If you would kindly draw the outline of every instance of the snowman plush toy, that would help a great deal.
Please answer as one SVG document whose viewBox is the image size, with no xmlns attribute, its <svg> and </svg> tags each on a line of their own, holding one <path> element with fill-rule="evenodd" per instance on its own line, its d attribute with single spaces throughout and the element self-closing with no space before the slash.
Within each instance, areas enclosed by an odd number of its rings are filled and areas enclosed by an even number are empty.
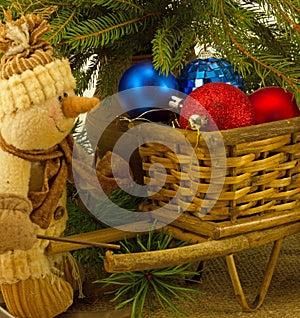
<svg viewBox="0 0 300 318">
<path fill-rule="evenodd" d="M 80 283 L 78 267 L 70 254 L 47 255 L 48 240 L 37 239 L 37 234 L 57 237 L 62 235 L 67 222 L 66 199 L 66 182 L 72 157 L 72 140 L 70 132 L 78 115 L 92 109 L 98 105 L 99 99 L 75 96 L 74 90 L 76 85 L 68 60 L 56 58 L 53 53 L 53 47 L 41 37 L 50 29 L 47 21 L 37 15 L 30 14 L 14 20 L 8 11 L 5 22 L 0 23 L 0 50 L 3 54 L 0 63 L 0 281 L 1 291 L 8 310 L 14 316 L 22 318 L 43 318 L 54 317 L 67 310 L 73 301 L 74 290 Z"/>
</svg>

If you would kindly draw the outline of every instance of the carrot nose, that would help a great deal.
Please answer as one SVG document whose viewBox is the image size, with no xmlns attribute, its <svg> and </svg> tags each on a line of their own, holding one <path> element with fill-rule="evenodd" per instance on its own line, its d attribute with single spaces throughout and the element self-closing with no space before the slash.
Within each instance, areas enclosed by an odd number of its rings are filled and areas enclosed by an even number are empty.
<svg viewBox="0 0 300 318">
<path fill-rule="evenodd" d="M 99 99 L 95 97 L 90 98 L 86 97 L 78 96 L 69 96 L 62 100 L 62 110 L 64 114 L 67 118 L 75 118 L 79 115 L 86 112 L 90 111 L 100 103 Z"/>
</svg>

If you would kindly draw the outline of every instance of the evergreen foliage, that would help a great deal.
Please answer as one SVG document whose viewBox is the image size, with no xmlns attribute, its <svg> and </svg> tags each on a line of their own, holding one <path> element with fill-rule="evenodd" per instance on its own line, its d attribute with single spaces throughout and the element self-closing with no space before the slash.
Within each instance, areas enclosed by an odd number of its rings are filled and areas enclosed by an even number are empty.
<svg viewBox="0 0 300 318">
<path fill-rule="evenodd" d="M 170 267 L 132 272 L 113 273 L 108 277 L 95 281 L 104 284 L 104 286 L 114 286 L 115 288 L 107 293 L 115 295 L 111 302 L 119 302 L 114 309 L 120 309 L 129 304 L 133 305 L 132 306 L 131 318 L 141 318 L 146 316 L 150 317 L 155 308 L 155 304 L 165 311 L 168 317 L 181 317 L 186 315 L 177 307 L 175 300 L 180 303 L 189 300 L 195 302 L 200 292 L 199 290 L 188 286 L 186 283 L 193 283 L 200 284 L 192 278 L 200 273 L 192 269 L 192 263 Z M 129 253 L 163 250 L 169 248 L 181 247 L 187 245 L 187 242 L 179 241 L 175 240 L 172 236 L 163 231 L 159 232 L 150 231 L 147 235 L 137 235 L 136 240 L 125 240 L 120 242 L 121 246 L 120 253 Z"/>
<path fill-rule="evenodd" d="M 50 19 L 52 30 L 48 35 L 51 42 L 60 54 L 69 58 L 78 81 L 78 88 L 80 92 L 89 87 L 92 81 L 97 81 L 96 93 L 103 98 L 116 92 L 119 79 L 132 60 L 132 55 L 152 54 L 155 67 L 166 73 L 180 71 L 190 57 L 195 45 L 216 47 L 218 53 L 236 66 L 245 79 L 249 90 L 258 88 L 260 86 L 275 85 L 286 87 L 294 92 L 300 105 L 300 59 L 299 55 L 300 35 L 299 17 L 300 7 L 300 0 L 259 0 L 255 1 L 229 0 L 97 0 L 77 0 L 70 2 L 59 0 L 46 0 L 42 1 L 28 0 L 4 0 L 3 9 L 12 8 L 16 14 L 22 9 L 24 13 L 35 11 L 44 12 L 52 8 Z M 88 64 L 88 68 L 83 68 Z"/>
</svg>

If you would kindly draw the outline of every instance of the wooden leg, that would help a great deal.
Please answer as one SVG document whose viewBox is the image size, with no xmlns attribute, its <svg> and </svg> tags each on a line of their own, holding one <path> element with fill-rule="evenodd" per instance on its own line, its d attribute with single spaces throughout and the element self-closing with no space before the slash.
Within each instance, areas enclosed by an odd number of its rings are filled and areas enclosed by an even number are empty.
<svg viewBox="0 0 300 318">
<path fill-rule="evenodd" d="M 274 242 L 265 273 L 265 274 L 257 295 L 253 303 L 252 304 L 248 304 L 247 300 L 244 293 L 239 277 L 235 263 L 233 254 L 226 255 L 226 260 L 228 269 L 234 290 L 236 296 L 238 301 L 242 308 L 246 311 L 253 311 L 260 307 L 264 300 L 268 290 L 274 271 L 283 242 L 283 238 Z"/>
</svg>

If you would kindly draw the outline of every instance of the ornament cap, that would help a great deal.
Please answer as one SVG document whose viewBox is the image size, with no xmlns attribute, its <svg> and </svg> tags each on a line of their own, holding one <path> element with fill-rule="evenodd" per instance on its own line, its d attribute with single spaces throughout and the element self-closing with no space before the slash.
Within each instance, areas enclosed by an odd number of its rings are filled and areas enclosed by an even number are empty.
<svg viewBox="0 0 300 318">
<path fill-rule="evenodd" d="M 205 127 L 208 123 L 208 117 L 209 116 L 205 115 L 194 114 L 190 116 L 188 120 L 190 126 L 192 130 L 197 130 L 198 132 L 201 128 Z"/>
<path fill-rule="evenodd" d="M 183 105 L 182 102 L 183 100 L 184 99 L 177 96 L 171 96 L 171 100 L 169 102 L 169 106 L 176 109 L 180 109 Z"/>
</svg>

